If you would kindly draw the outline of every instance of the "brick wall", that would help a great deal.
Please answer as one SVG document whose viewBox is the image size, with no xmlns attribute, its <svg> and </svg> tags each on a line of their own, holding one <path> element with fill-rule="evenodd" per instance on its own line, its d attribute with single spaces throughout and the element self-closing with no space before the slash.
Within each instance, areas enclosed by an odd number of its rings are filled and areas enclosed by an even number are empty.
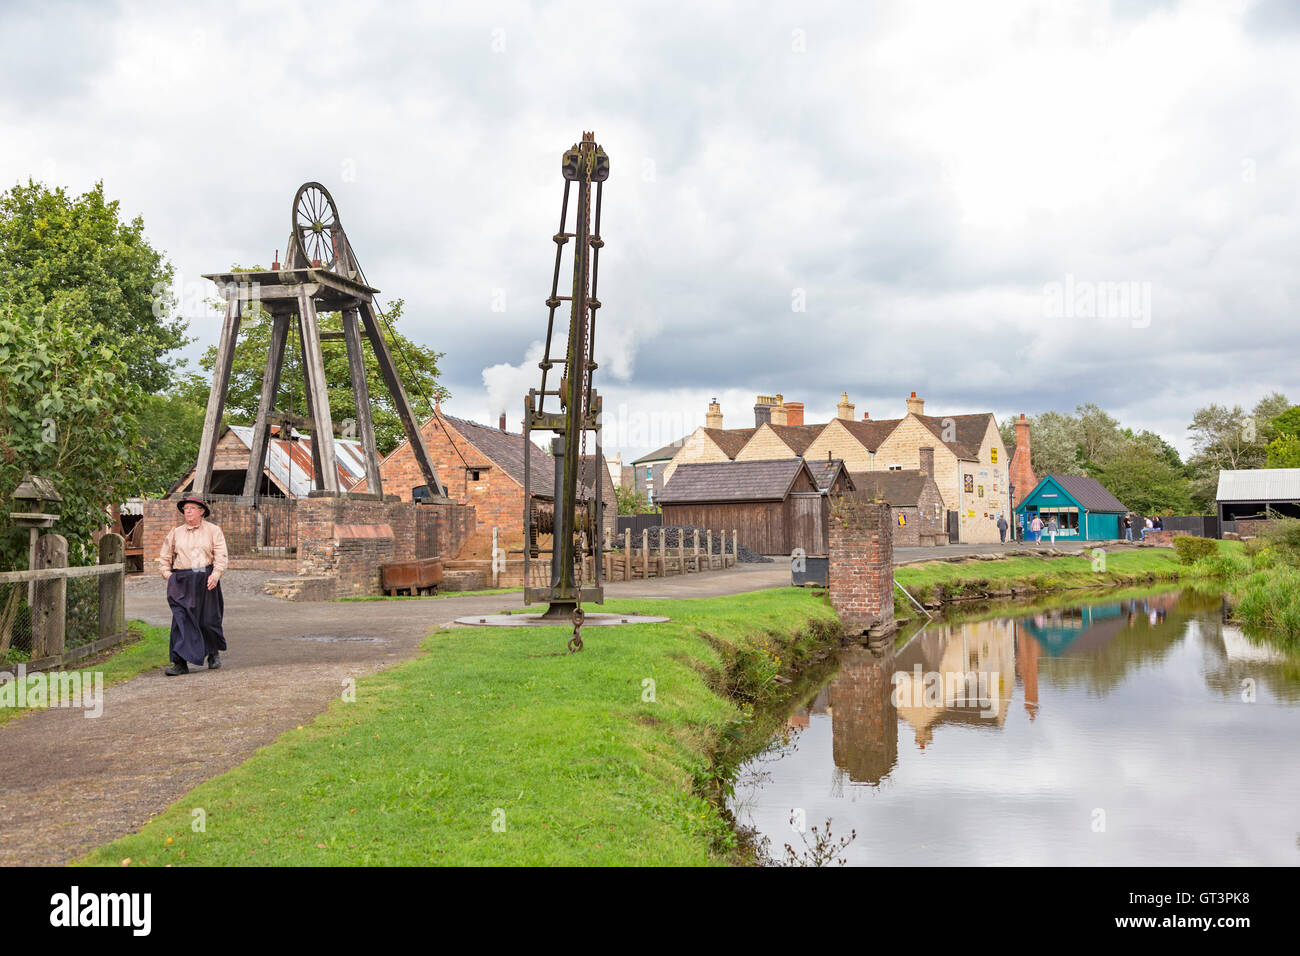
<svg viewBox="0 0 1300 956">
<path fill-rule="evenodd" d="M 892 648 L 880 654 L 862 647 L 849 647 L 841 654 L 841 666 L 829 689 L 829 701 L 832 712 L 833 758 L 835 765 L 847 772 L 852 781 L 878 784 L 897 762 L 897 712 L 892 700 L 894 661 Z"/>
<path fill-rule="evenodd" d="M 920 537 L 921 519 L 918 508 L 913 507 L 892 507 L 890 517 L 893 547 L 920 547 Z"/>
<path fill-rule="evenodd" d="M 1276 522 L 1270 519 L 1238 519 L 1235 524 L 1235 531 L 1241 538 L 1255 537 L 1273 528 Z M 1150 539 L 1150 533 L 1147 538 Z"/>
<path fill-rule="evenodd" d="M 1147 543 L 1162 546 L 1172 547 L 1173 537 L 1189 536 L 1190 532 L 1183 530 L 1176 530 L 1166 529 L 1156 530 L 1152 529 L 1147 531 L 1144 539 L 1140 539 Z"/>
<path fill-rule="evenodd" d="M 891 511 L 888 505 L 868 500 L 856 495 L 843 495 L 830 502 L 829 547 L 829 592 L 832 605 L 846 630 L 857 635 L 877 624 L 892 625 L 894 613 L 892 536 L 890 527 Z"/>
</svg>

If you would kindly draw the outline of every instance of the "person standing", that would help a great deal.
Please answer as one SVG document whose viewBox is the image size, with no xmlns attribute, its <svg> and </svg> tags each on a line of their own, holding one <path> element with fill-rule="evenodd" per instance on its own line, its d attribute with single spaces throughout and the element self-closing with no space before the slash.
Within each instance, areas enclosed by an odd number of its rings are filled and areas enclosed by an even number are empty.
<svg viewBox="0 0 1300 956">
<path fill-rule="evenodd" d="M 1048 530 L 1051 542 L 1054 548 L 1055 542 L 1055 538 L 1058 531 L 1057 517 L 1053 516 L 1048 523 Z"/>
<path fill-rule="evenodd" d="M 1031 540 L 1041 543 L 1041 535 L 1043 527 L 1043 522 L 1036 513 L 1030 524 Z"/>
<path fill-rule="evenodd" d="M 211 510 L 202 497 L 190 495 L 180 499 L 176 505 L 184 517 L 184 523 L 172 529 L 164 540 L 159 557 L 160 572 L 167 582 L 167 599 L 172 611 L 172 623 L 169 649 L 171 664 L 164 672 L 168 677 L 188 674 L 190 662 L 200 667 L 205 659 L 210 670 L 222 667 L 219 652 L 228 649 L 222 627 L 224 603 L 219 581 L 228 567 L 228 552 L 223 532 L 217 525 L 206 520 Z"/>
<path fill-rule="evenodd" d="M 1001 543 L 1005 543 L 1007 538 L 1007 533 L 1009 525 L 1004 515 L 998 514 L 997 525 L 1000 535 Z"/>
<path fill-rule="evenodd" d="M 1123 520 L 1123 524 L 1125 539 L 1130 542 L 1133 540 L 1132 523 L 1131 514 L 1125 514 Z"/>
</svg>

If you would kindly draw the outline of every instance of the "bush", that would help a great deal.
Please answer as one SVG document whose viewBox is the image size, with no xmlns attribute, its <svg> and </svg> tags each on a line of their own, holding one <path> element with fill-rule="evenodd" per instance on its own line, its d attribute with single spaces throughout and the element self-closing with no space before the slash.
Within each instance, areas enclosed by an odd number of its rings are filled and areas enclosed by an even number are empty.
<svg viewBox="0 0 1300 956">
<path fill-rule="evenodd" d="M 1180 564 L 1190 565 L 1203 558 L 1209 557 L 1218 553 L 1217 543 L 1212 539 L 1189 536 L 1179 536 L 1172 539 Z"/>
</svg>

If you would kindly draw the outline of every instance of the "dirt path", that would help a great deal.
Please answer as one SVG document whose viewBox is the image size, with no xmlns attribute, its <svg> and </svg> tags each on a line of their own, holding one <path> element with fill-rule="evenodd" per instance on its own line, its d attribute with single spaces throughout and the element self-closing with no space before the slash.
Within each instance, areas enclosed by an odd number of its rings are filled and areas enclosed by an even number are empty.
<svg viewBox="0 0 1300 956">
<path fill-rule="evenodd" d="M 458 617 L 520 607 L 519 594 L 420 601 L 288 603 L 260 593 L 266 573 L 232 570 L 223 583 L 226 634 L 230 646 L 223 669 L 169 679 L 157 668 L 106 690 L 102 716 L 88 720 L 81 709 L 49 709 L 16 719 L 0 728 L 0 865 L 49 865 L 62 863 L 139 828 L 196 785 L 243 762 L 253 751 L 322 712 L 341 693 L 344 682 L 414 656 L 422 639 L 435 627 Z M 741 565 L 733 570 L 608 585 L 607 597 L 705 597 L 789 584 L 788 564 Z M 161 578 L 132 578 L 127 587 L 127 617 L 158 625 L 171 624 Z"/>
</svg>

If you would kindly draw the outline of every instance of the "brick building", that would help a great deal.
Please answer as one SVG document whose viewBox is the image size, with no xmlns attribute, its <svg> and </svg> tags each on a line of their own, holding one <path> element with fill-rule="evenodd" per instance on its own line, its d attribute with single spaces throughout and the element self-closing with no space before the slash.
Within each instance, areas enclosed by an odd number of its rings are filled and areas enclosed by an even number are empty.
<svg viewBox="0 0 1300 956">
<path fill-rule="evenodd" d="M 924 468 L 918 469 L 890 470 L 871 472 L 861 472 L 851 476 L 857 491 L 871 499 L 882 501 L 890 505 L 894 547 L 916 547 L 947 543 L 946 510 L 936 483 Z M 922 449 L 933 457 L 933 448 Z"/>
<path fill-rule="evenodd" d="M 452 500 L 475 507 L 476 529 L 459 557 L 490 557 L 492 527 L 498 528 L 501 547 L 520 548 L 523 542 L 524 488 L 524 436 L 506 431 L 504 415 L 496 428 L 447 415 L 438 410 L 420 429 L 435 470 Z M 405 441 L 380 462 L 380 476 L 386 494 L 397 494 L 404 500 L 411 500 L 413 490 L 426 484 L 409 446 Z M 582 462 L 582 486 L 588 496 L 593 493 L 597 466 L 604 469 L 601 481 L 605 507 L 604 526 L 612 531 L 616 527 L 617 499 L 606 463 L 589 454 Z M 529 455 L 531 489 L 535 499 L 546 506 L 553 502 L 554 484 L 553 460 L 542 448 L 534 445 Z M 364 476 L 351 490 L 366 491 Z"/>
</svg>

